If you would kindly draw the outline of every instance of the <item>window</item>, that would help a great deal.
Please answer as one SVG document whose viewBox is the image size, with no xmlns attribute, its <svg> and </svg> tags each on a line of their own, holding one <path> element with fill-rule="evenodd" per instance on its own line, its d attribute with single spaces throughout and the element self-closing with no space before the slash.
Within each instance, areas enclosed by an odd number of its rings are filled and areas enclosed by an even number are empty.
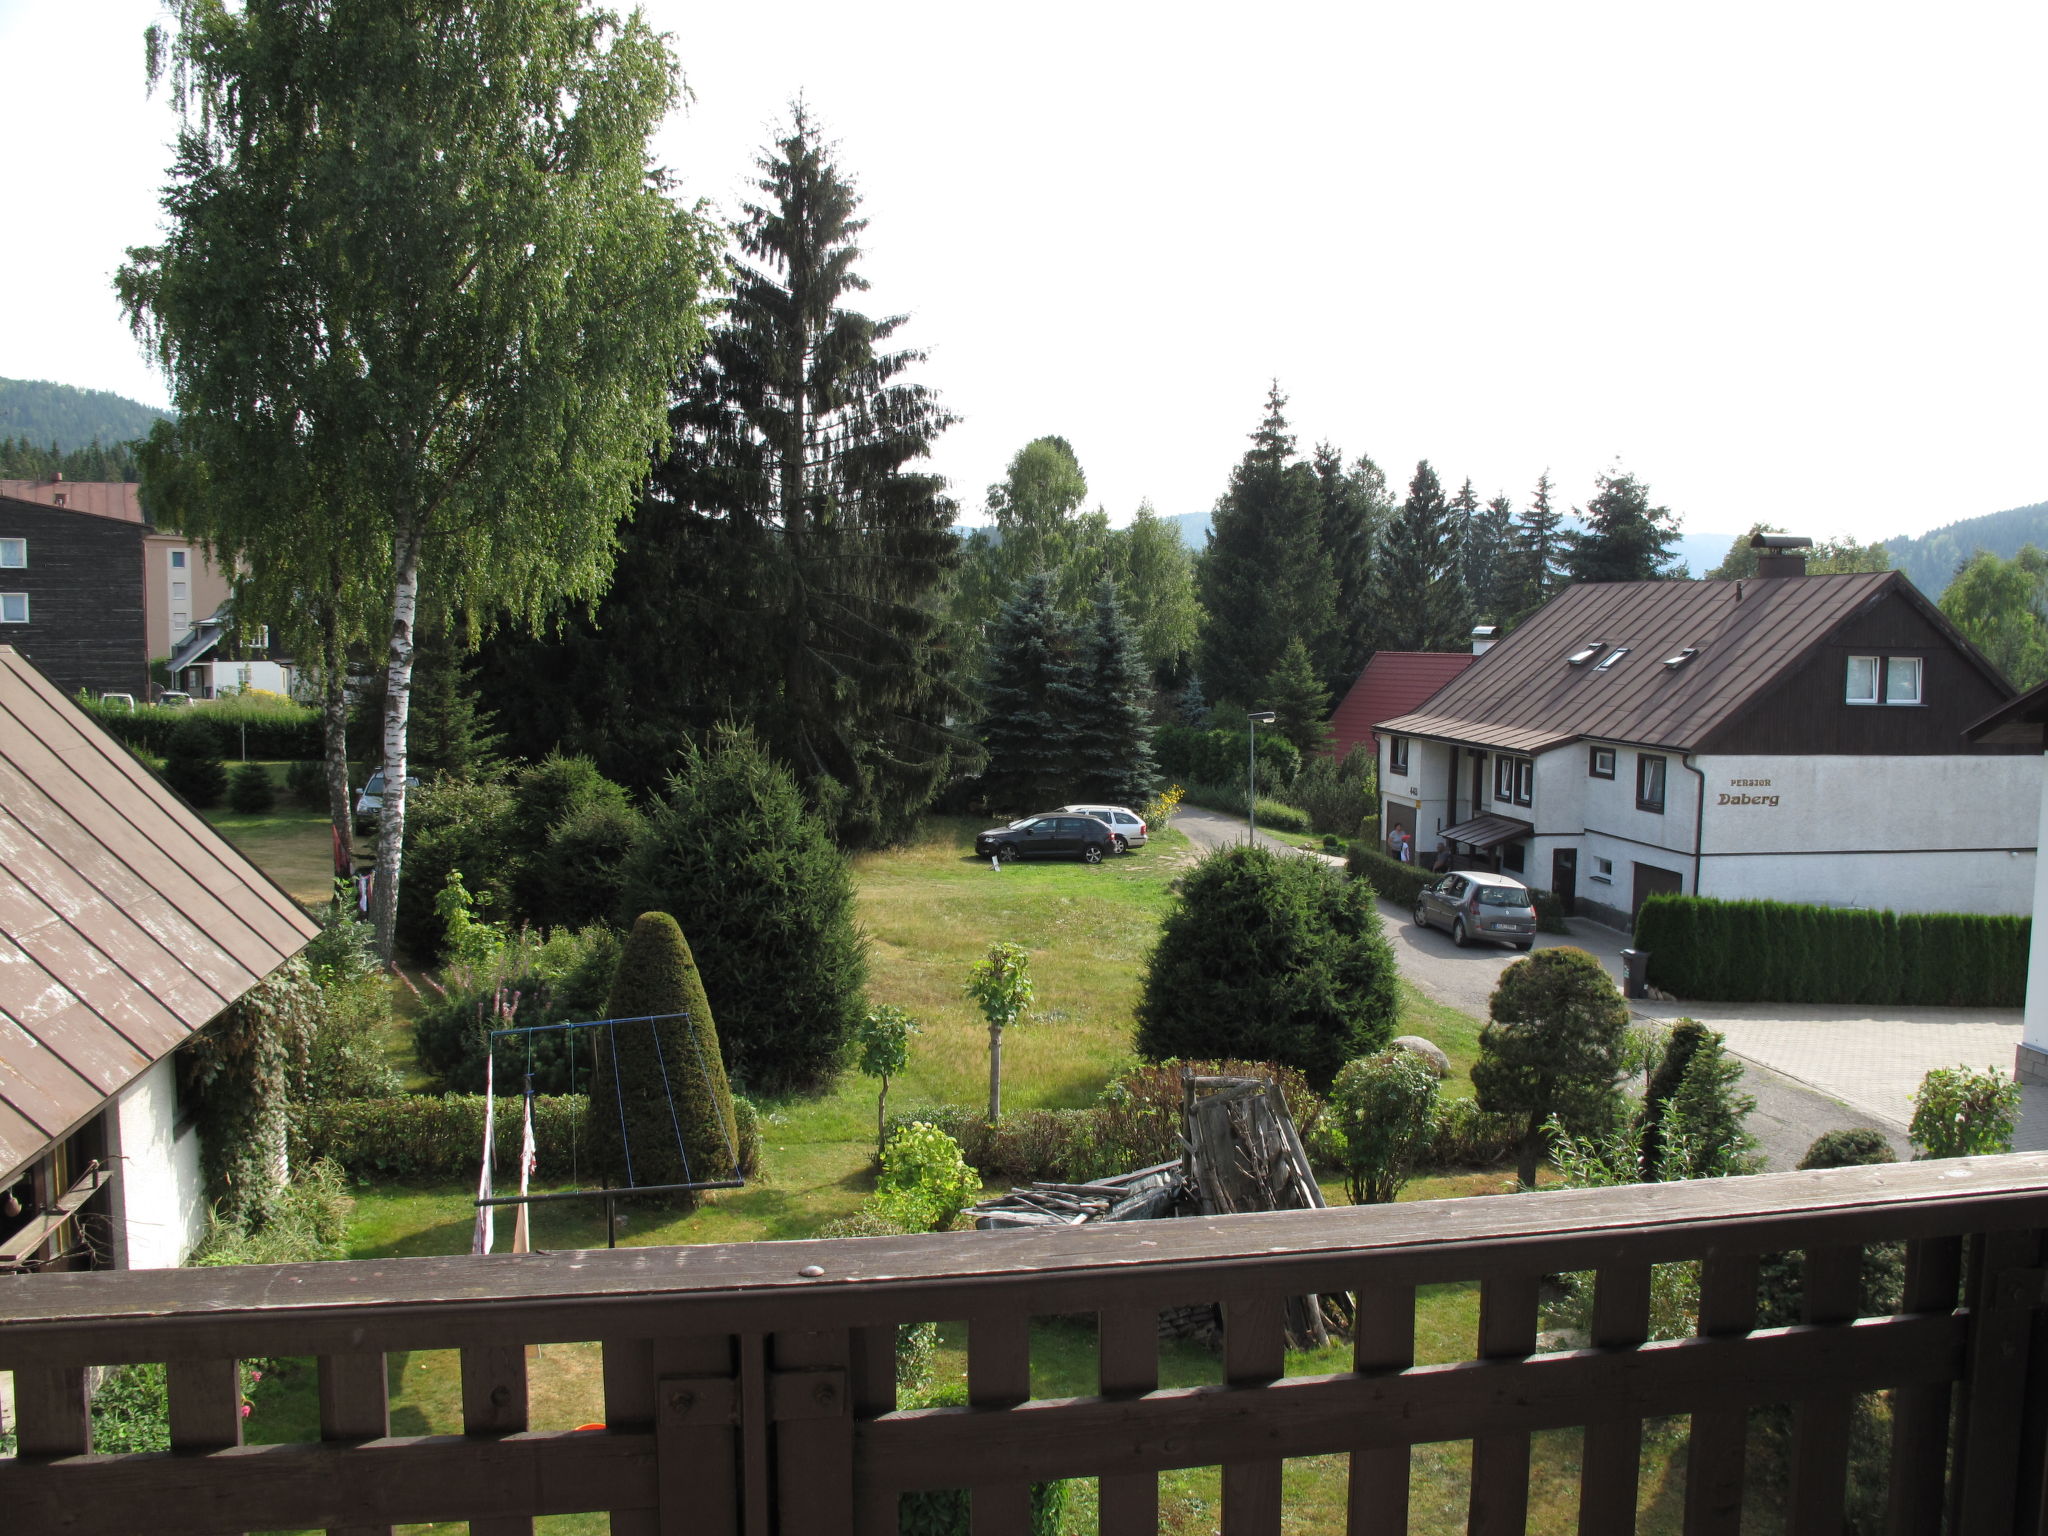
<svg viewBox="0 0 2048 1536">
<path fill-rule="evenodd" d="M 182 640 L 190 631 L 189 613 L 174 611 L 171 616 L 171 627 L 174 641 Z"/>
<path fill-rule="evenodd" d="M 1505 845 L 1502 850 L 1502 865 L 1506 871 L 1519 874 L 1525 871 L 1525 845 L 1520 842 L 1512 842 Z"/>
<path fill-rule="evenodd" d="M 173 601 L 182 602 L 188 599 L 188 584 L 183 581 L 172 581 L 171 586 L 171 594 Z"/>
<path fill-rule="evenodd" d="M 1409 743 L 1404 737 L 1390 737 L 1388 748 L 1388 771 L 1390 775 L 1406 775 L 1409 771 Z"/>
<path fill-rule="evenodd" d="M 30 619 L 29 604 L 29 596 L 25 593 L 0 593 L 0 623 L 28 623 Z"/>
<path fill-rule="evenodd" d="M 1515 764 L 1512 758 L 1502 756 L 1495 759 L 1494 798 L 1499 801 L 1510 802 L 1514 799 L 1514 772 Z"/>
<path fill-rule="evenodd" d="M 1878 684 L 1880 658 L 1872 656 L 1851 656 L 1848 661 L 1845 701 L 1851 704 L 1874 704 L 1878 702 Z"/>
<path fill-rule="evenodd" d="M 1594 667 L 1594 672 L 1604 672 L 1609 670 L 1624 657 L 1628 654 L 1631 648 L 1624 646 L 1615 649 Z"/>
<path fill-rule="evenodd" d="M 1532 805 L 1533 795 L 1533 760 L 1522 759 L 1515 763 L 1515 789 L 1514 800 L 1517 805 L 1526 807 Z"/>
<path fill-rule="evenodd" d="M 27 565 L 26 550 L 26 540 L 22 538 L 0 538 L 0 568 L 24 569 Z"/>
<path fill-rule="evenodd" d="M 175 570 L 185 569 L 187 562 L 187 552 L 182 550 L 172 550 L 170 554 L 170 567 Z"/>
<path fill-rule="evenodd" d="M 1590 878 L 1598 882 L 1611 884 L 1613 876 L 1613 863 L 1611 859 L 1597 857 L 1593 859 L 1593 872 Z"/>
<path fill-rule="evenodd" d="M 1662 756 L 1639 755 L 1636 803 L 1639 810 L 1662 814 L 1665 808 L 1665 760 Z"/>
<path fill-rule="evenodd" d="M 1614 748 L 1594 746 L 1589 751 L 1589 776 L 1597 778 L 1612 780 L 1615 776 L 1616 755 Z"/>
<path fill-rule="evenodd" d="M 255 626 L 248 643 L 254 648 L 267 650 L 270 644 L 267 624 Z"/>
<path fill-rule="evenodd" d="M 1919 657 L 1894 657 L 1887 658 L 1885 700 L 1888 705 L 1916 705 L 1922 702 L 1921 678 L 1922 663 Z"/>
</svg>

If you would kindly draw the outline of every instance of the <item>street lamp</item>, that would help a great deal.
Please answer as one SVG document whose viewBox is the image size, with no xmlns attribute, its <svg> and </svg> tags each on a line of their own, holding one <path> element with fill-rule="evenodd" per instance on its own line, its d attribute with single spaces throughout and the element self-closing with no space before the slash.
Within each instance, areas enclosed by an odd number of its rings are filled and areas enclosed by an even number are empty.
<svg viewBox="0 0 2048 1536">
<path fill-rule="evenodd" d="M 1248 823 L 1248 845 L 1255 844 L 1256 822 L 1256 728 L 1259 723 L 1273 724 L 1277 717 L 1275 710 L 1248 712 L 1248 797 L 1247 801 Z"/>
</svg>

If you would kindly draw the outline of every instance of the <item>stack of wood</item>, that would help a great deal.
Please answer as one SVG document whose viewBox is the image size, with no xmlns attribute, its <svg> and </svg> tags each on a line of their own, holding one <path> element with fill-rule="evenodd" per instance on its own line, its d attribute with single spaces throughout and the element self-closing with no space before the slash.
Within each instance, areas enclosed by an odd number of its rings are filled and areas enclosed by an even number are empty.
<svg viewBox="0 0 2048 1536">
<path fill-rule="evenodd" d="M 1037 1182 L 975 1205 L 972 1210 L 977 1230 L 997 1230 L 1023 1227 L 1079 1225 L 1099 1221 L 1128 1221 L 1173 1214 L 1182 1196 L 1182 1164 L 1168 1163 L 1107 1179 L 1086 1183 Z"/>
</svg>

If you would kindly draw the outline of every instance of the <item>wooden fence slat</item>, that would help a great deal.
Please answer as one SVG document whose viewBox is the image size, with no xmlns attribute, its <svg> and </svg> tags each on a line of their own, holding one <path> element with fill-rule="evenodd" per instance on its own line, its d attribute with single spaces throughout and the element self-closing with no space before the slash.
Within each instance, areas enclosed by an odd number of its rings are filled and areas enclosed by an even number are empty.
<svg viewBox="0 0 2048 1536">
<path fill-rule="evenodd" d="M 895 1410 L 898 1402 L 897 1363 L 897 1325 L 891 1324 L 852 1329 L 850 1384 L 856 1422 L 869 1420 Z M 900 1496 L 895 1489 L 879 1484 L 869 1477 L 865 1466 L 857 1457 L 854 1463 L 855 1529 L 859 1536 L 898 1536 Z"/>
<path fill-rule="evenodd" d="M 1641 1470 L 1642 1425 L 1640 1419 L 1620 1419 L 1588 1426 L 1584 1434 L 1578 1530 L 1581 1536 L 1634 1536 Z M 1618 1265 L 1601 1268 L 1596 1275 L 1590 1343 L 1594 1348 L 1624 1350 L 1642 1345 L 1648 1339 L 1652 1270 L 1648 1265 Z"/>
<path fill-rule="evenodd" d="M 654 1343 L 651 1339 L 606 1337 L 601 1340 L 601 1363 L 606 1427 L 613 1433 L 657 1430 L 656 1376 L 654 1366 Z M 609 1520 L 611 1536 L 656 1536 L 660 1511 L 658 1502 L 649 1508 L 611 1511 Z"/>
<path fill-rule="evenodd" d="M 968 1331 L 968 1382 L 970 1407 L 1009 1409 L 1030 1399 L 1030 1318 L 1026 1314 L 1010 1313 L 971 1318 Z M 1027 1481 L 998 1483 L 974 1483 L 970 1489 L 970 1536 L 1030 1536 L 1030 1488 Z"/>
<path fill-rule="evenodd" d="M 1954 1388 L 1950 1382 L 1894 1389 L 1892 1396 L 1891 1478 L 1888 1493 L 1887 1536 L 1940 1536 L 1945 1489 L 1947 1454 Z M 1907 1245 L 1901 1309 L 1908 1314 L 1953 1312 L 1960 1290 L 1962 1243 L 1960 1238 L 1921 1239 Z"/>
<path fill-rule="evenodd" d="M 1684 1525 L 1685 1536 L 1738 1536 L 1745 1476 L 1748 1408 L 1710 1408 L 1694 1411 L 1690 1417 Z M 1758 1257 L 1750 1253 L 1714 1253 L 1701 1262 L 1699 1332 L 1701 1338 L 1729 1338 L 1748 1333 L 1755 1325 Z"/>
<path fill-rule="evenodd" d="M 2038 1231 L 1994 1232 L 1973 1241 L 1969 1268 L 1970 1342 L 1954 1482 L 1957 1518 L 1950 1528 L 1963 1531 L 2004 1531 L 2016 1528 L 2019 1474 L 2024 1452 L 2022 1436 L 2035 1296 L 2026 1294 L 2027 1274 L 2038 1261 L 2041 1243 Z"/>
<path fill-rule="evenodd" d="M 469 1346 L 461 1351 L 460 1364 L 465 1435 L 496 1436 L 527 1431 L 529 1406 L 526 1352 L 524 1345 Z M 472 1519 L 469 1536 L 532 1536 L 533 1525 L 531 1516 L 501 1516 Z"/>
<path fill-rule="evenodd" d="M 1526 1430 L 1474 1437 L 1468 1524 L 1470 1536 L 1523 1536 L 1527 1520 L 1532 1441 Z M 1482 1281 L 1478 1346 L 1479 1360 L 1519 1359 L 1534 1353 L 1538 1322 L 1538 1276 L 1530 1273 Z"/>
<path fill-rule="evenodd" d="M 1114 1399 L 1140 1396 L 1158 1388 L 1158 1315 L 1148 1308 L 1121 1308 L 1102 1311 L 1098 1317 L 1098 1381 L 1100 1396 Z M 1150 1472 L 1103 1476 L 1099 1481 L 1099 1529 L 1102 1536 L 1155 1536 L 1159 1522 L 1158 1474 Z"/>
<path fill-rule="evenodd" d="M 17 1369 L 14 1374 L 17 1451 L 21 1457 L 59 1457 L 83 1454 L 91 1450 L 90 1415 L 84 1367 L 54 1368 Z"/>
<path fill-rule="evenodd" d="M 1231 1387 L 1262 1387 L 1283 1377 L 1285 1370 L 1285 1299 L 1269 1292 L 1225 1300 L 1222 1307 L 1224 1328 L 1223 1361 L 1225 1384 Z M 1272 1457 L 1222 1461 L 1222 1528 L 1225 1536 L 1280 1536 L 1283 1461 Z"/>
<path fill-rule="evenodd" d="M 736 1337 L 738 1396 L 738 1496 L 741 1521 L 739 1528 L 747 1536 L 768 1536 L 771 1529 L 771 1475 L 772 1437 L 769 1414 L 768 1340 L 764 1333 L 745 1333 Z"/>
<path fill-rule="evenodd" d="M 1803 1400 L 1794 1408 L 1788 1526 L 1793 1532 L 1840 1530 L 1848 1487 L 1848 1466 L 1855 1393 L 1844 1391 Z M 1804 1253 L 1801 1283 L 1802 1319 L 1809 1325 L 1847 1324 L 1858 1315 L 1861 1284 L 1862 1249 L 1854 1246 L 1811 1248 Z"/>
<path fill-rule="evenodd" d="M 723 1334 L 655 1340 L 647 1358 L 655 1374 L 653 1384 L 657 1503 L 652 1525 L 665 1536 L 702 1531 L 734 1534 L 740 1527 L 737 1442 L 740 1405 L 734 1373 L 733 1341 Z M 623 1523 L 615 1512 L 614 1531 Z"/>
<path fill-rule="evenodd" d="M 1358 1448 L 1350 1452 L 1346 1536 L 1406 1536 L 1409 1520 L 1411 1449 L 1405 1446 Z M 1353 1372 L 1363 1375 L 1395 1374 L 1411 1367 L 1414 1361 L 1416 1291 L 1413 1286 L 1388 1285 L 1363 1287 L 1355 1293 L 1354 1347 Z"/>
<path fill-rule="evenodd" d="M 381 1439 L 389 1435 L 389 1394 L 386 1356 L 381 1352 L 320 1355 L 317 1361 L 319 1417 L 323 1442 L 351 1442 Z M 365 1522 L 328 1527 L 330 1536 L 391 1536 L 389 1523 Z"/>
<path fill-rule="evenodd" d="M 849 1380 L 851 1341 L 848 1331 L 780 1331 L 770 1340 L 771 1416 L 774 1422 L 775 1508 L 774 1530 L 786 1536 L 852 1536 L 854 1525 L 853 1419 Z M 693 1531 L 717 1530 L 698 1523 Z"/>
</svg>

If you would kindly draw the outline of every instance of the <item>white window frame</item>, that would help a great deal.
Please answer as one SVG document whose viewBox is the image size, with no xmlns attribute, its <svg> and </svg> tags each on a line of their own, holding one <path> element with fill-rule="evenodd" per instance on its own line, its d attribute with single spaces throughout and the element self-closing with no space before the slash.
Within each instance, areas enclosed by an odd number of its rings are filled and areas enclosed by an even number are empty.
<svg viewBox="0 0 2048 1536">
<path fill-rule="evenodd" d="M 0 538 L 0 569 L 26 569 L 28 564 L 27 551 L 27 540 L 23 538 Z"/>
<path fill-rule="evenodd" d="M 26 624 L 31 622 L 30 594 L 23 592 L 0 592 L 0 623 L 11 624 Z M 13 616 L 9 611 L 9 607 L 15 600 L 19 600 L 19 617 Z"/>
<path fill-rule="evenodd" d="M 1611 885 L 1613 880 L 1613 860 L 1596 856 L 1592 858 L 1593 872 L 1588 878 L 1592 881 Z"/>
<path fill-rule="evenodd" d="M 1391 736 L 1388 739 L 1388 771 L 1390 775 L 1406 775 L 1409 771 L 1409 743 L 1405 737 Z"/>
<path fill-rule="evenodd" d="M 1664 815 L 1668 790 L 1668 767 L 1664 755 L 1639 753 L 1637 757 L 1636 792 L 1636 808 L 1641 812 Z M 1646 783 L 1654 770 L 1656 781 L 1656 794 L 1653 800 L 1646 792 Z"/>
<path fill-rule="evenodd" d="M 1886 658 L 1884 688 L 1884 701 L 1887 705 L 1916 706 L 1924 703 L 1924 662 L 1919 656 L 1894 656 Z M 1912 680 L 1912 692 L 1910 697 L 1895 695 L 1894 684 L 1908 670 Z"/>
<path fill-rule="evenodd" d="M 187 552 L 183 550 L 169 550 L 170 560 L 170 569 L 187 569 Z"/>
<path fill-rule="evenodd" d="M 1589 777 L 1611 780 L 1616 777 L 1616 750 L 1611 747 L 1594 746 L 1589 750 Z"/>
<path fill-rule="evenodd" d="M 1505 755 L 1495 757 L 1494 785 L 1493 798 L 1500 803 L 1514 803 L 1515 760 Z"/>
<path fill-rule="evenodd" d="M 1523 807 L 1530 807 L 1533 802 L 1533 759 L 1517 759 L 1515 763 L 1514 790 L 1514 804 Z"/>
<path fill-rule="evenodd" d="M 1851 705 L 1875 705 L 1880 702 L 1884 668 L 1882 656 L 1848 656 L 1845 680 L 1845 702 Z M 1869 669 L 1868 692 L 1861 695 L 1857 690 L 1857 668 L 1859 663 L 1866 663 Z"/>
</svg>

